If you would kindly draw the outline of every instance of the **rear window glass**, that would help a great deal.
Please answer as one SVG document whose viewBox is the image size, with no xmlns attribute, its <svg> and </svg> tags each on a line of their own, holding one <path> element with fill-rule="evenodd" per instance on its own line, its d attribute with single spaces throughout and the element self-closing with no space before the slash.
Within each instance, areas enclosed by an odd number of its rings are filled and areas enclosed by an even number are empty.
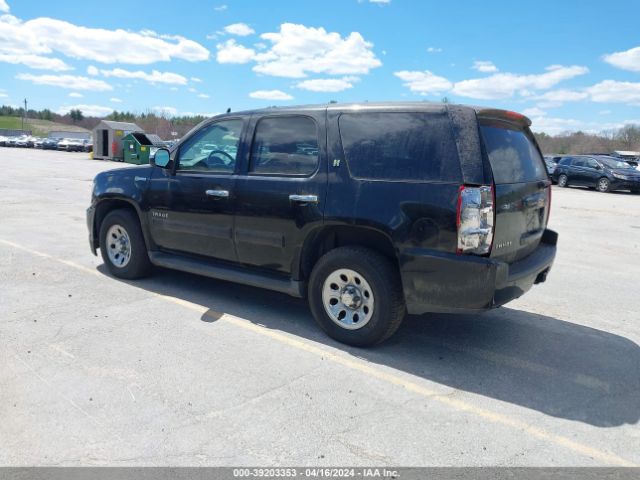
<svg viewBox="0 0 640 480">
<path fill-rule="evenodd" d="M 524 131 L 495 126 L 484 125 L 480 128 L 490 162 L 495 182 L 499 184 L 528 182 L 547 179 L 548 175 L 539 153 L 530 137 Z"/>
<path fill-rule="evenodd" d="M 351 175 L 357 178 L 380 180 L 455 181 L 459 180 L 461 175 L 457 151 L 447 113 L 440 114 L 428 113 L 361 113 L 341 115 L 339 121 L 340 133 L 345 156 Z"/>
</svg>

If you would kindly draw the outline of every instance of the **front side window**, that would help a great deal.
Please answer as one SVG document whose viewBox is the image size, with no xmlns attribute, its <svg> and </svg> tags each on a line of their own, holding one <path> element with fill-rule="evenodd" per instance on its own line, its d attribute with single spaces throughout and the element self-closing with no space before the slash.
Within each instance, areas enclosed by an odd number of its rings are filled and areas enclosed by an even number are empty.
<svg viewBox="0 0 640 480">
<path fill-rule="evenodd" d="M 261 119 L 257 125 L 251 152 L 250 172 L 258 174 L 287 175 L 310 175 L 316 170 L 319 156 L 319 152 L 316 123 L 309 117 L 299 116 L 290 116 L 288 117 L 269 117 Z"/>
<path fill-rule="evenodd" d="M 593 159 L 587 159 L 586 162 L 587 167 L 593 169 L 597 169 L 598 167 L 598 163 Z"/>
<path fill-rule="evenodd" d="M 218 173 L 234 173 L 243 122 L 239 119 L 232 119 L 218 122 L 204 127 L 190 138 L 179 149 L 179 163 L 178 170 L 185 171 L 206 171 Z"/>
<path fill-rule="evenodd" d="M 341 115 L 339 121 L 340 135 L 345 156 L 352 176 L 356 178 L 392 181 L 406 180 L 425 181 L 458 181 L 461 175 L 456 146 L 447 113 L 419 113 L 383 112 L 381 113 L 350 113 Z"/>
</svg>

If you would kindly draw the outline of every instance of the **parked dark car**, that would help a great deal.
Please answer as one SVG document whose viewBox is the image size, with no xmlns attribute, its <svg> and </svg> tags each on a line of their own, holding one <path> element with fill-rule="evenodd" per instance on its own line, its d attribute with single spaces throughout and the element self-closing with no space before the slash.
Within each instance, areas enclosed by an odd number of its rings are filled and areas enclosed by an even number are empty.
<svg viewBox="0 0 640 480">
<path fill-rule="evenodd" d="M 563 158 L 554 172 L 553 177 L 560 187 L 577 186 L 584 186 L 597 189 L 601 192 L 606 192 L 618 190 L 629 190 L 635 193 L 640 193 L 640 172 L 626 162 L 614 157 L 578 155 Z"/>
<path fill-rule="evenodd" d="M 557 234 L 547 229 L 552 187 L 527 118 L 514 112 L 430 103 L 368 104 L 279 108 L 224 114 L 205 121 L 185 136 L 174 150 L 158 149 L 151 165 L 109 171 L 97 174 L 87 217 L 91 251 L 100 250 L 107 269 L 117 277 L 131 279 L 146 276 L 155 265 L 280 291 L 298 297 L 307 297 L 316 321 L 332 338 L 363 347 L 383 341 L 395 332 L 406 313 L 451 312 L 479 312 L 508 303 L 545 279 L 555 258 Z"/>
<path fill-rule="evenodd" d="M 61 139 L 57 138 L 48 138 L 43 140 L 42 147 L 43 150 L 58 150 L 58 143 L 59 143 Z"/>
</svg>

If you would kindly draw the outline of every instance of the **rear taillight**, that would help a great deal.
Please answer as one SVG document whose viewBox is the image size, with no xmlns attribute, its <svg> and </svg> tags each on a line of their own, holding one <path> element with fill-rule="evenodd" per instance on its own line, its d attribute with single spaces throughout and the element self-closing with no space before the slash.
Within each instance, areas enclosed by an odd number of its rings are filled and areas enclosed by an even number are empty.
<svg viewBox="0 0 640 480">
<path fill-rule="evenodd" d="M 494 230 L 494 191 L 492 186 L 482 186 L 476 187 L 460 186 L 457 207 L 457 232 L 458 236 L 457 249 L 458 254 L 468 254 L 485 255 L 491 252 Z"/>
<path fill-rule="evenodd" d="M 552 195 L 552 185 L 548 185 L 548 199 L 547 212 L 547 216 L 545 226 L 548 225 L 549 220 L 551 211 Z"/>
</svg>

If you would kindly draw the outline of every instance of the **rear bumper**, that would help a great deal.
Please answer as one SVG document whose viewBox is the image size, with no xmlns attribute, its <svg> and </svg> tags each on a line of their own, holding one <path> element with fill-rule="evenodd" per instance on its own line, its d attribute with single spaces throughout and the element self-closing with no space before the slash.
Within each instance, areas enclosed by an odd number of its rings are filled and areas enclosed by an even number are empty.
<svg viewBox="0 0 640 480">
<path fill-rule="evenodd" d="M 521 260 L 510 264 L 483 257 L 476 257 L 434 252 L 421 249 L 412 249 L 401 254 L 401 273 L 407 309 L 410 314 L 421 314 L 429 312 L 441 312 L 452 313 L 477 312 L 500 306 L 519 297 L 529 290 L 534 284 L 544 282 L 555 258 L 558 234 L 550 230 L 545 230 L 539 246 L 532 254 Z"/>
</svg>

